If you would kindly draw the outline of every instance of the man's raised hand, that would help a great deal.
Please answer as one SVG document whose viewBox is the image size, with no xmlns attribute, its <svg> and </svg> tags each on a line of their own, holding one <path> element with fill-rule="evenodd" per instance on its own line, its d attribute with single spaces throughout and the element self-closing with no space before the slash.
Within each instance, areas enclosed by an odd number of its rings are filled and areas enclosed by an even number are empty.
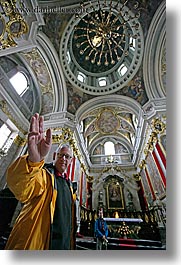
<svg viewBox="0 0 181 265">
<path fill-rule="evenodd" d="M 39 162 L 44 159 L 50 150 L 52 142 L 52 136 L 51 129 L 48 129 L 46 132 L 46 136 L 44 136 L 44 118 L 37 113 L 36 114 L 32 116 L 30 123 L 30 127 L 28 135 L 28 151 L 29 157 L 28 155 L 28 160 L 32 162 Z"/>
</svg>

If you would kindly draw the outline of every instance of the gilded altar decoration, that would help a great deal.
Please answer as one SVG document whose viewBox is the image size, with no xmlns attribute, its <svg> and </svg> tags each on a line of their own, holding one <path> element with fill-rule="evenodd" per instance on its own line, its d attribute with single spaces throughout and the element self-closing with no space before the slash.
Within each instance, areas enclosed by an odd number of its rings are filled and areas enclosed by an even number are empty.
<svg viewBox="0 0 181 265">
<path fill-rule="evenodd" d="M 121 235 L 125 238 L 127 238 L 127 236 L 134 233 L 134 231 L 130 229 L 130 228 L 124 221 L 120 227 L 119 226 L 119 231 L 118 231 L 120 234 Z"/>
<path fill-rule="evenodd" d="M 17 41 L 16 43 L 15 38 L 19 38 L 20 37 L 28 32 L 28 25 L 20 13 L 18 9 L 17 2 L 16 0 L 12 0 L 8 1 L 4 0 L 0 0 L 0 49 L 4 49 L 17 46 Z"/>
</svg>

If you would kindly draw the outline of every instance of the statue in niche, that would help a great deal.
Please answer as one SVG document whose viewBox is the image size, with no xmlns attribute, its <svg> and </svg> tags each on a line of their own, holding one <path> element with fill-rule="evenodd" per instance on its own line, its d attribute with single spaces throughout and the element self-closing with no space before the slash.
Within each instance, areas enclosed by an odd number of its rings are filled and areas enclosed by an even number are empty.
<svg viewBox="0 0 181 265">
<path fill-rule="evenodd" d="M 103 192 L 101 191 L 99 191 L 98 200 L 99 198 L 99 203 L 98 207 L 100 208 L 103 207 Z"/>
<path fill-rule="evenodd" d="M 127 200 L 128 198 L 128 203 L 132 202 L 133 198 L 132 194 L 128 191 Z"/>
</svg>

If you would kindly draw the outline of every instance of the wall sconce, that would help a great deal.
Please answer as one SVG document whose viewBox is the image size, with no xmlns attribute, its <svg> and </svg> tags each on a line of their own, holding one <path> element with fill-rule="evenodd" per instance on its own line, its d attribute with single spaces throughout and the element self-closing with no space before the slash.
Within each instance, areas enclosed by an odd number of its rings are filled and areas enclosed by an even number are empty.
<svg viewBox="0 0 181 265">
<path fill-rule="evenodd" d="M 28 25 L 22 16 L 19 11 L 21 7 L 21 4 L 17 5 L 17 1 L 15 0 L 5 1 L 7 0 L 0 0 L 0 50 L 8 48 L 17 46 L 17 42 L 13 39 L 15 38 L 19 38 L 24 34 L 28 32 Z"/>
</svg>

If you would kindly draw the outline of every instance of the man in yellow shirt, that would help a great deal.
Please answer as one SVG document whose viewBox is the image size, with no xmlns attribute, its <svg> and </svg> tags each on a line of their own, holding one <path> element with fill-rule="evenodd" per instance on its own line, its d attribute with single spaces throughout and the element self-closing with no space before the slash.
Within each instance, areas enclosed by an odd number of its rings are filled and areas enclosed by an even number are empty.
<svg viewBox="0 0 181 265">
<path fill-rule="evenodd" d="M 19 215 L 8 239 L 5 249 L 30 250 L 49 250 L 47 249 L 67 250 L 72 249 L 72 242 L 75 220 L 72 219 L 76 215 L 73 213 L 75 197 L 73 193 L 72 185 L 65 172 L 69 164 L 71 163 L 73 154 L 71 148 L 67 145 L 61 146 L 57 152 L 55 163 L 45 164 L 44 160 L 51 148 L 52 142 L 52 137 L 51 130 L 48 129 L 44 137 L 44 118 L 37 113 L 31 117 L 30 128 L 28 135 L 28 154 L 20 157 L 7 169 L 7 183 L 9 188 L 18 200 L 23 203 L 23 207 Z"/>
</svg>

